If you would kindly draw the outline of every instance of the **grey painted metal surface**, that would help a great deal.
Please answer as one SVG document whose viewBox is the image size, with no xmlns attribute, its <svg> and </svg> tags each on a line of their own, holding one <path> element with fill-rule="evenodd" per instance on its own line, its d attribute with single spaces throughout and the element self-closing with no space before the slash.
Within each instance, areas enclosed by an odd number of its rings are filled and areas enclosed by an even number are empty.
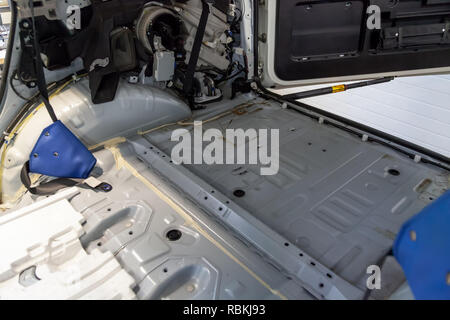
<svg viewBox="0 0 450 320">
<path fill-rule="evenodd" d="M 96 152 L 98 164 L 95 172 L 114 187 L 110 194 L 83 188 L 70 202 L 85 218 L 83 244 L 88 251 L 97 248 L 113 252 L 122 265 L 137 281 L 136 294 L 143 299 L 310 299 L 314 297 L 327 299 L 362 298 L 365 290 L 366 267 L 377 262 L 389 249 L 400 225 L 449 187 L 449 173 L 433 167 L 417 163 L 386 147 L 363 141 L 341 130 L 325 126 L 280 105 L 260 99 L 249 109 L 209 122 L 204 128 L 216 128 L 222 131 L 227 128 L 272 128 L 281 130 L 280 171 L 276 176 L 259 176 L 259 166 L 237 165 L 199 165 L 177 166 L 170 162 L 170 154 L 173 144 L 169 136 L 177 126 L 153 132 L 142 137 L 136 136 L 136 131 L 184 119 L 192 114 L 184 103 L 163 91 L 143 85 L 120 84 L 116 99 L 109 104 L 93 105 L 89 99 L 90 94 L 86 80 L 82 81 L 51 100 L 59 116 L 88 146 L 119 136 L 130 137 L 128 142 Z M 44 110 L 36 114 L 22 138 L 18 136 L 8 154 L 5 179 L 9 194 L 13 195 L 20 185 L 18 173 L 41 129 L 49 120 Z M 207 109 L 195 111 L 195 118 L 206 119 L 254 98 L 251 94 L 209 105 Z M 243 1 L 243 47 L 251 53 L 252 41 L 251 1 Z M 389 275 L 395 282 L 401 278 L 401 271 L 394 266 Z M 40 198 L 26 194 L 19 207 Z M 9 111 L 2 115 L 2 125 L 14 114 Z M 265 65 L 254 65 L 249 54 L 249 71 Z M 244 197 L 236 197 L 233 192 L 238 189 L 245 191 Z M 384 298 L 397 288 L 392 287 L 377 298 Z M 16 98 L 10 110 L 20 107 Z M 175 238 L 168 235 L 175 231 Z"/>
<path fill-rule="evenodd" d="M 142 158 L 220 219 L 233 228 L 239 235 L 277 263 L 281 265 L 285 272 L 296 275 L 314 295 L 336 298 L 340 293 L 345 297 L 356 298 L 366 288 L 366 267 L 375 263 L 389 251 L 396 234 L 402 223 L 440 195 L 449 185 L 449 176 L 447 171 L 416 163 L 412 160 L 383 146 L 364 141 L 341 130 L 323 125 L 292 110 L 282 108 L 278 103 L 258 104 L 242 115 L 235 114 L 204 124 L 204 130 L 212 127 L 222 130 L 226 128 L 280 128 L 280 172 L 274 176 L 259 176 L 259 166 L 231 165 L 197 165 L 175 166 L 159 158 L 159 154 L 169 154 L 175 142 L 170 141 L 171 130 L 150 133 L 146 137 L 155 145 L 143 155 L 143 140 L 134 140 L 133 144 Z M 245 190 L 245 197 L 237 198 L 233 194 L 236 189 Z"/>
<path fill-rule="evenodd" d="M 136 294 L 141 299 L 310 299 L 358 299 L 364 296 L 367 266 L 376 263 L 389 249 L 400 225 L 448 188 L 449 180 L 448 172 L 418 163 L 383 146 L 367 142 L 341 130 L 324 125 L 272 101 L 265 101 L 250 94 L 241 96 L 232 101 L 221 102 L 195 112 L 194 118 L 206 120 L 242 103 L 253 102 L 244 112 L 236 112 L 204 124 L 204 128 L 276 128 L 280 130 L 280 172 L 273 176 L 259 176 L 259 166 L 229 165 L 174 165 L 169 155 L 174 144 L 169 137 L 177 124 L 140 136 L 129 137 L 128 141 L 96 152 L 100 179 L 111 184 L 113 189 L 109 194 L 83 188 L 70 202 L 87 220 L 83 226 L 86 233 L 81 240 L 87 251 L 97 248 L 113 252 L 121 264 L 137 281 Z M 393 280 L 376 298 L 386 298 L 400 285 L 403 278 L 401 270 L 395 265 L 383 268 L 383 276 Z M 18 207 L 39 199 L 27 193 Z M 181 237 L 172 241 L 168 235 L 170 230 L 179 230 Z M 233 192 L 238 188 L 245 191 L 245 197 L 234 197 Z"/>
<path fill-rule="evenodd" d="M 185 103 L 167 92 L 157 88 L 140 84 L 131 84 L 121 81 L 114 100 L 110 102 L 99 104 L 93 104 L 90 98 L 90 93 L 88 81 L 84 79 L 63 91 L 50 100 L 59 119 L 89 147 L 119 136 L 126 137 L 134 135 L 140 130 L 156 127 L 162 124 L 181 120 L 191 116 L 191 111 Z M 18 134 L 14 136 L 6 151 L 5 161 L 2 181 L 4 201 L 14 200 L 14 196 L 22 185 L 20 178 L 20 171 L 24 163 L 28 160 L 30 153 L 42 130 L 52 122 L 45 108 L 39 108 L 24 127 L 20 129 Z"/>
<path fill-rule="evenodd" d="M 238 238 L 252 246 L 270 263 L 283 274 L 290 278 L 295 277 L 305 289 L 317 298 L 338 299 L 359 299 L 363 297 L 363 292 L 338 276 L 305 253 L 294 246 L 284 237 L 278 234 L 268 226 L 262 223 L 249 212 L 234 203 L 222 193 L 190 172 L 185 168 L 171 164 L 169 158 L 162 152 L 142 138 L 130 140 L 140 158 L 152 166 L 152 168 L 165 176 L 174 184 L 178 185 L 185 194 L 209 211 L 215 218 L 227 224 Z"/>
<path fill-rule="evenodd" d="M 135 278 L 138 285 L 135 289 L 137 296 L 142 299 L 306 299 L 313 298 L 298 283 L 286 277 L 243 243 L 234 237 L 225 228 L 209 217 L 202 210 L 166 181 L 138 159 L 133 147 L 128 142 L 118 146 L 114 151 L 102 150 L 94 153 L 103 171 L 102 180 L 110 182 L 114 189 L 109 193 L 104 193 L 82 188 L 80 194 L 70 200 L 71 204 L 85 216 L 87 222 L 83 225 L 86 233 L 81 239 L 88 252 L 94 248 L 113 252 L 123 267 Z M 170 230 L 179 230 L 182 234 L 180 238 L 172 241 L 166 236 Z"/>
<path fill-rule="evenodd" d="M 82 80 L 52 99 L 52 105 L 63 122 L 88 145 L 92 145 L 114 137 L 135 135 L 137 131 L 155 127 L 165 123 L 177 121 L 190 117 L 191 111 L 185 103 L 167 91 L 153 87 L 139 84 L 130 84 L 122 80 L 118 87 L 114 101 L 100 104 L 93 104 L 90 98 L 89 84 L 87 80 Z"/>
</svg>

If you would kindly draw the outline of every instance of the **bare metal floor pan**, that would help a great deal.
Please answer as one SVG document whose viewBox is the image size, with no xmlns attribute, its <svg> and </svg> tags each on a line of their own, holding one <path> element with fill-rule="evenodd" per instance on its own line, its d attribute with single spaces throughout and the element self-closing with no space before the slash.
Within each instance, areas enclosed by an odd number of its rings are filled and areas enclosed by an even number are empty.
<svg viewBox="0 0 450 320">
<path fill-rule="evenodd" d="M 273 176 L 260 176 L 258 166 L 240 165 L 185 165 L 189 170 L 276 232 L 350 283 L 364 290 L 367 267 L 376 263 L 391 247 L 396 234 L 403 223 L 448 188 L 449 182 L 448 172 L 438 168 L 417 163 L 385 146 L 363 141 L 359 138 L 342 130 L 322 124 L 291 109 L 284 109 L 278 104 L 274 102 L 266 104 L 256 104 L 243 113 L 229 115 L 203 125 L 203 129 L 212 128 L 223 130 L 227 128 L 272 128 L 280 130 L 280 169 L 278 174 Z M 145 138 L 169 155 L 176 142 L 169 141 L 173 127 L 146 134 Z M 233 194 L 238 188 L 245 192 L 244 197 L 237 197 Z M 207 120 L 208 114 L 201 117 Z"/>
</svg>

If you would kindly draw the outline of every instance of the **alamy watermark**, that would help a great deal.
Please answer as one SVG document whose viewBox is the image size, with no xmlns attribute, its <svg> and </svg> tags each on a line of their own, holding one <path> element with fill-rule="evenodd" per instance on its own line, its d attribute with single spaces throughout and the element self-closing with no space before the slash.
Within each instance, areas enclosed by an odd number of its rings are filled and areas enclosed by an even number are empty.
<svg viewBox="0 0 450 320">
<path fill-rule="evenodd" d="M 183 128 L 174 130 L 171 136 L 171 141 L 175 141 L 179 142 L 172 148 L 171 157 L 174 164 L 237 164 L 260 165 L 260 175 L 274 175 L 278 173 L 279 167 L 279 129 L 226 129 L 224 135 L 220 129 L 212 128 L 203 131 L 202 121 L 194 121 L 193 136 L 189 130 Z"/>
<path fill-rule="evenodd" d="M 368 266 L 366 271 L 369 276 L 366 281 L 366 285 L 369 290 L 374 290 L 374 289 L 378 290 L 381 289 L 381 270 L 379 266 L 375 265 L 372 265 Z"/>
<path fill-rule="evenodd" d="M 66 25 L 69 30 L 75 30 L 73 29 L 80 30 L 81 28 L 81 8 L 77 5 L 68 5 L 66 9 L 66 16 L 67 14 L 66 21 Z"/>
<path fill-rule="evenodd" d="M 366 24 L 368 29 L 371 30 L 377 29 L 381 29 L 381 8 L 377 5 L 371 5 L 367 7 L 366 13 L 369 15 Z"/>
</svg>

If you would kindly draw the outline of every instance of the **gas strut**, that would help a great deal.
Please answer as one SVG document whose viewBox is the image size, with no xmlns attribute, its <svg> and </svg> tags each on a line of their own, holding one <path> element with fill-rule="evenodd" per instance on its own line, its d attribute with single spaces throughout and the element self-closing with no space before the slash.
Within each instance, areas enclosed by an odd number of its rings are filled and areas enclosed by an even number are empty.
<svg viewBox="0 0 450 320">
<path fill-rule="evenodd" d="M 371 80 L 358 82 L 349 84 L 344 84 L 338 85 L 322 88 L 311 90 L 295 93 L 294 94 L 282 95 L 283 99 L 290 100 L 296 100 L 301 99 L 318 96 L 328 94 L 345 91 L 351 89 L 372 85 L 393 81 L 394 77 L 384 77 L 377 79 Z"/>
</svg>

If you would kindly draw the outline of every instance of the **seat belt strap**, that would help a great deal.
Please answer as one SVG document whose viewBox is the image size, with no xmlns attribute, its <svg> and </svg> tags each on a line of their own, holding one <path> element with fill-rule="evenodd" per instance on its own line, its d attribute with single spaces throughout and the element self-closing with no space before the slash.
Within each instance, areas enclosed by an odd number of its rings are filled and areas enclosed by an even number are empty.
<svg viewBox="0 0 450 320">
<path fill-rule="evenodd" d="M 35 21 L 34 12 L 34 5 L 33 0 L 29 0 L 29 6 L 31 10 L 31 14 L 33 34 L 34 48 L 35 53 L 34 58 L 34 62 L 36 74 L 38 88 L 44 104 L 53 122 L 55 122 L 58 120 L 54 111 L 54 110 L 49 101 L 49 97 L 45 77 L 38 39 L 37 37 Z"/>
<path fill-rule="evenodd" d="M 185 78 L 183 86 L 184 91 L 188 98 L 190 106 L 193 107 L 193 81 L 194 75 L 198 60 L 201 48 L 202 42 L 205 32 L 208 19 L 210 12 L 210 3 L 215 2 L 206 0 L 202 0 L 202 11 L 191 52 L 190 57 L 188 64 Z"/>
<path fill-rule="evenodd" d="M 73 179 L 63 178 L 58 178 L 46 183 L 35 187 L 31 187 L 31 180 L 29 176 L 30 169 L 29 168 L 29 161 L 27 161 L 22 168 L 20 177 L 23 184 L 30 193 L 37 195 L 50 195 L 55 193 L 59 190 L 63 188 L 75 186 L 81 182 Z"/>
<path fill-rule="evenodd" d="M 31 186 L 31 180 L 29 176 L 30 171 L 29 166 L 29 161 L 27 161 L 22 168 L 20 176 L 21 180 L 23 184 L 29 192 L 35 195 L 51 195 L 63 188 L 81 185 L 88 187 L 94 190 L 99 190 L 104 192 L 108 192 L 112 190 L 112 186 L 106 182 L 102 182 L 93 177 L 90 177 L 86 179 L 80 179 L 58 178 L 34 187 Z"/>
</svg>

